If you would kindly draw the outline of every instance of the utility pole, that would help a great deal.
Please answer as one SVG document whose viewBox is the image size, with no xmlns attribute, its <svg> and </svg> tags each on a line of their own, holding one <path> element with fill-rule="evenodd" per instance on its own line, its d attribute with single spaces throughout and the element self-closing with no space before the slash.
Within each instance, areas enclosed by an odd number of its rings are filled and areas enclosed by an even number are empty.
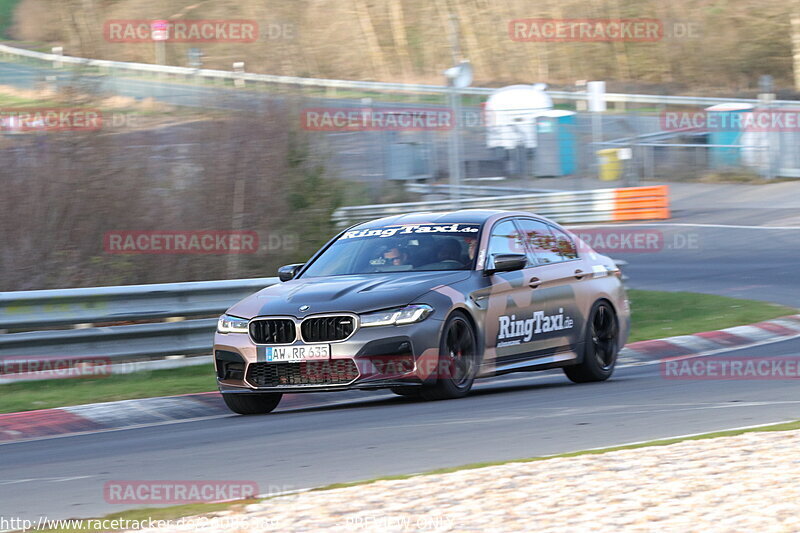
<svg viewBox="0 0 800 533">
<path fill-rule="evenodd" d="M 791 17 L 792 46 L 793 68 L 795 90 L 800 92 L 800 16 L 795 15 Z"/>
<path fill-rule="evenodd" d="M 154 42 L 155 50 L 155 60 L 156 64 L 163 65 L 166 63 L 165 42 L 169 36 L 169 22 L 165 20 L 155 20 L 151 22 L 151 37 Z"/>
<path fill-rule="evenodd" d="M 454 64 L 458 64 L 462 59 L 460 45 L 460 31 L 457 17 L 451 13 L 449 17 L 451 29 L 449 37 L 451 46 L 452 58 Z"/>
<path fill-rule="evenodd" d="M 777 165 L 775 145 L 779 143 L 780 132 L 774 131 L 769 127 L 764 134 L 766 157 L 766 164 L 764 169 L 765 179 L 772 180 L 777 175 Z M 759 103 L 765 113 L 771 115 L 774 107 L 773 103 L 775 99 L 773 78 L 769 75 L 762 75 L 759 80 Z"/>
<path fill-rule="evenodd" d="M 458 35 L 458 20 L 452 13 L 450 17 L 451 28 L 450 37 L 454 66 L 444 72 L 449 89 L 448 94 L 453 123 L 449 137 L 448 150 L 450 197 L 455 207 L 460 207 L 461 167 L 462 160 L 461 151 L 461 96 L 457 89 L 468 87 L 472 81 L 472 68 L 469 62 L 461 59 L 461 53 Z"/>
</svg>

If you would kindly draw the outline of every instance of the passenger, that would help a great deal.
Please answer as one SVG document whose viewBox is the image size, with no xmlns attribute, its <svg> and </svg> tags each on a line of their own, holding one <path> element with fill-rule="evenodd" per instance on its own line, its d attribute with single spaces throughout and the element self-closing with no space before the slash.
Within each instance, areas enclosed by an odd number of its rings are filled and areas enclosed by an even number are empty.
<svg viewBox="0 0 800 533">
<path fill-rule="evenodd" d="M 465 240 L 467 244 L 468 259 L 471 261 L 475 258 L 477 247 L 477 239 L 472 237 L 466 237 Z"/>
<path fill-rule="evenodd" d="M 437 257 L 440 262 L 449 261 L 453 261 L 461 263 L 461 246 L 457 239 L 453 238 L 448 238 L 441 241 L 437 252 Z"/>
</svg>

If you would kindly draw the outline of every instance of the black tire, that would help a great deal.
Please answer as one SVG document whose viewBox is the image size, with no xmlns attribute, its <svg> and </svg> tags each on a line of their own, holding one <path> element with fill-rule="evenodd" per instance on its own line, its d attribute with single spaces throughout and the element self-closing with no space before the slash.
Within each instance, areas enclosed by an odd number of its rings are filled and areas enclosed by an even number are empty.
<svg viewBox="0 0 800 533">
<path fill-rule="evenodd" d="M 576 383 L 594 382 L 607 380 L 613 374 L 619 349 L 619 321 L 610 303 L 603 301 L 598 301 L 592 306 L 586 326 L 583 360 L 580 364 L 564 367 L 563 371 L 570 380 Z"/>
<path fill-rule="evenodd" d="M 282 397 L 282 393 L 223 393 L 222 396 L 225 403 L 228 408 L 235 413 L 243 415 L 252 415 L 269 413 L 277 407 Z"/>
<path fill-rule="evenodd" d="M 391 392 L 400 396 L 412 398 L 419 398 L 421 393 L 421 386 L 400 386 L 396 387 L 390 387 Z"/>
<path fill-rule="evenodd" d="M 471 388 L 478 370 L 479 362 L 477 338 L 470 322 L 462 312 L 455 312 L 447 320 L 442 330 L 442 335 L 440 340 L 439 357 L 436 372 L 436 381 L 430 384 L 424 384 L 420 389 L 420 394 L 423 399 L 430 400 L 439 400 L 459 398 L 467 395 Z"/>
</svg>

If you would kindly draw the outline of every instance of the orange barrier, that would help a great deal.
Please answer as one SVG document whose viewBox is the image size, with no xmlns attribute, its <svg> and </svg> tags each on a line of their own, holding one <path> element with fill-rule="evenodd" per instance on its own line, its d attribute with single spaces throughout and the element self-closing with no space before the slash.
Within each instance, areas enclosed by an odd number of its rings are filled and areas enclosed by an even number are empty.
<svg viewBox="0 0 800 533">
<path fill-rule="evenodd" d="M 611 216 L 613 221 L 628 221 L 669 219 L 670 215 L 668 191 L 668 186 L 649 186 L 614 189 L 614 207 Z"/>
</svg>

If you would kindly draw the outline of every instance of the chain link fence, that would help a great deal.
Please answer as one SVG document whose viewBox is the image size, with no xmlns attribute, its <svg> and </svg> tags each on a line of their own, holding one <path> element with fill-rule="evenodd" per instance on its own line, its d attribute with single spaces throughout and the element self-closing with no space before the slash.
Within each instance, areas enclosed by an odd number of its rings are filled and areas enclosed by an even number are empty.
<svg viewBox="0 0 800 533">
<path fill-rule="evenodd" d="M 376 114 L 440 112 L 449 109 L 445 87 L 302 79 L 177 67 L 163 67 L 90 60 L 72 61 L 45 61 L 41 55 L 20 55 L 6 50 L 2 60 L 16 63 L 18 70 L 8 83 L 27 88 L 46 87 L 61 91 L 123 96 L 139 101 L 156 101 L 180 108 L 190 108 L 218 115 L 236 111 L 263 117 L 276 108 L 290 110 L 298 130 L 306 130 L 313 154 L 325 160 L 329 175 L 364 185 L 354 189 L 347 201 L 352 203 L 384 201 L 399 193 L 405 181 L 447 181 L 451 171 L 448 161 L 451 128 L 312 128 L 306 120 L 308 108 Z M 663 129 L 661 118 L 666 109 L 687 109 L 688 105 L 703 106 L 719 103 L 721 99 L 638 95 L 606 94 L 613 108 L 604 113 L 584 112 L 586 94 L 577 92 L 549 91 L 556 108 L 553 113 L 537 116 L 534 123 L 526 126 L 534 129 L 535 146 L 522 142 L 515 148 L 491 147 L 492 120 L 481 106 L 492 90 L 485 88 L 461 89 L 461 113 L 456 122 L 460 146 L 461 175 L 466 185 L 503 184 L 531 189 L 579 190 L 598 186 L 598 180 L 611 186 L 633 186 L 645 180 L 693 180 L 709 174 L 732 172 L 747 176 L 800 176 L 800 138 L 798 132 L 778 132 L 735 139 L 720 145 L 707 130 L 675 131 Z M 186 166 L 191 153 L 180 139 L 160 141 L 153 156 L 168 163 L 174 150 L 175 164 Z"/>
</svg>

